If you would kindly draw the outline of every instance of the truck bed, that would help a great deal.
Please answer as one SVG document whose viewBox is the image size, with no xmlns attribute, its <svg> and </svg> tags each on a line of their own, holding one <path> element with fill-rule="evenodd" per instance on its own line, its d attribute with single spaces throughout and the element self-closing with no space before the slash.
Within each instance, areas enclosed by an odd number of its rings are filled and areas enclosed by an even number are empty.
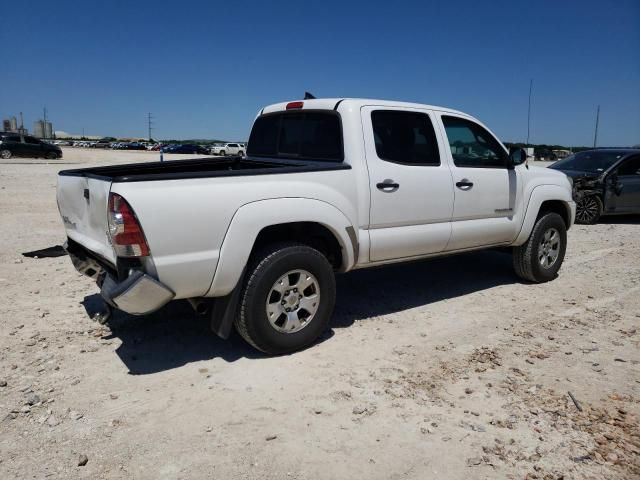
<svg viewBox="0 0 640 480">
<path fill-rule="evenodd" d="M 342 163 L 322 161 L 305 161 L 259 158 L 226 157 L 219 159 L 213 159 L 205 158 L 189 160 L 176 160 L 161 162 L 153 162 L 64 170 L 59 172 L 59 176 L 72 176 L 90 178 L 117 183 L 213 177 L 294 173 L 347 169 L 351 168 L 348 164 Z"/>
</svg>

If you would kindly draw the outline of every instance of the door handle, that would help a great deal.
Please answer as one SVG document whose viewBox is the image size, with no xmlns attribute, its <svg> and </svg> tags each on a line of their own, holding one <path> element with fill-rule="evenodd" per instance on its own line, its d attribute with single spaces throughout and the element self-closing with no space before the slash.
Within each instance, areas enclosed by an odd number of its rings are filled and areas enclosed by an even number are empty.
<svg viewBox="0 0 640 480">
<path fill-rule="evenodd" d="M 399 184 L 394 182 L 394 181 L 389 179 L 385 179 L 384 182 L 377 183 L 376 186 L 379 190 L 388 191 L 394 191 L 398 189 L 399 189 Z"/>
<path fill-rule="evenodd" d="M 456 187 L 461 188 L 459 189 L 467 190 L 473 187 L 474 183 L 469 181 L 469 180 L 465 178 L 460 181 L 456 182 Z"/>
</svg>

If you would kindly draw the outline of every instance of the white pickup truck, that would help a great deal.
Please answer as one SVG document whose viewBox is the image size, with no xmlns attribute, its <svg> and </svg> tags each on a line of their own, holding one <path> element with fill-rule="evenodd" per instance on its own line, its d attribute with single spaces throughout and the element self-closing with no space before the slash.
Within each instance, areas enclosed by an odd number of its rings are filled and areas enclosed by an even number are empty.
<svg viewBox="0 0 640 480">
<path fill-rule="evenodd" d="M 495 247 L 512 247 L 515 272 L 526 281 L 543 282 L 555 278 L 566 253 L 566 232 L 574 223 L 575 209 L 570 180 L 561 172 L 526 165 L 524 150 L 508 151 L 486 126 L 467 114 L 445 108 L 403 102 L 354 99 L 315 99 L 270 105 L 259 112 L 250 135 L 247 158 L 209 159 L 123 165 L 60 171 L 56 196 L 68 239 L 66 248 L 76 268 L 97 281 L 103 298 L 111 306 L 138 316 L 154 311 L 173 299 L 189 299 L 196 311 L 208 315 L 214 332 L 226 339 L 233 325 L 253 347 L 273 355 L 288 352 L 310 345 L 327 327 L 334 309 L 336 272 Z"/>
</svg>

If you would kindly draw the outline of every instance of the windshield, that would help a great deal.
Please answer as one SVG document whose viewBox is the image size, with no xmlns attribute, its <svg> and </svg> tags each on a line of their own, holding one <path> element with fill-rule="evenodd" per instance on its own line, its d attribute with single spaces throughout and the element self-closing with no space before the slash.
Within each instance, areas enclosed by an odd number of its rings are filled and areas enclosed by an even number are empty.
<svg viewBox="0 0 640 480">
<path fill-rule="evenodd" d="M 579 152 L 557 162 L 553 166 L 554 169 L 583 171 L 597 173 L 603 172 L 609 168 L 625 155 L 625 152 L 615 151 L 589 151 L 585 152 Z"/>
</svg>

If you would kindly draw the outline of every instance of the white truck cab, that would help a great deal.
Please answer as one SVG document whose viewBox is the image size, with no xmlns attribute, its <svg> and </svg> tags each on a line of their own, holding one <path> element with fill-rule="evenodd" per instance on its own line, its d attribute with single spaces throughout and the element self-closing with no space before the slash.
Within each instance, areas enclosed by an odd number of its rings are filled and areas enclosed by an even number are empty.
<svg viewBox="0 0 640 480">
<path fill-rule="evenodd" d="M 248 342 L 264 352 L 275 354 L 301 349 L 314 341 L 329 324 L 335 300 L 334 273 L 484 248 L 511 247 L 516 274 L 530 282 L 554 280 L 565 256 L 567 230 L 574 223 L 575 209 L 570 181 L 561 172 L 528 166 L 524 150 L 509 152 L 485 125 L 465 113 L 441 107 L 393 101 L 357 99 L 312 99 L 270 105 L 259 112 L 253 126 L 245 158 L 229 157 L 215 161 L 193 160 L 60 171 L 58 186 L 58 202 L 68 238 L 68 250 L 77 268 L 97 280 L 107 304 L 133 314 L 143 314 L 159 308 L 172 299 L 188 298 L 198 311 L 210 316 L 213 331 L 226 339 L 233 325 Z"/>
</svg>

